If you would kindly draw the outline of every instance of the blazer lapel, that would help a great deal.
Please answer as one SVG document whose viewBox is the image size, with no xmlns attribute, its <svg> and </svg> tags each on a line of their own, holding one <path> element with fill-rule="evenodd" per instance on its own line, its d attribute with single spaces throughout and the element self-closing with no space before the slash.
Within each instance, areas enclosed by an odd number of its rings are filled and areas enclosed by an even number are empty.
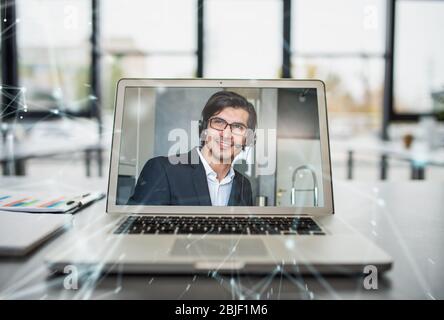
<svg viewBox="0 0 444 320">
<path fill-rule="evenodd" d="M 189 162 L 194 169 L 192 173 L 192 179 L 194 186 L 197 198 L 201 206 L 210 206 L 212 205 L 208 187 L 207 179 L 204 167 L 200 160 L 198 154 L 192 156 L 192 152 L 198 152 L 193 149 L 189 154 Z M 194 161 L 196 155 L 199 160 L 197 164 L 195 162 L 191 162 L 192 158 Z"/>
<path fill-rule="evenodd" d="M 236 206 L 241 205 L 241 193 L 242 189 L 239 182 L 239 177 L 237 173 L 235 173 L 235 177 L 234 177 L 232 186 L 228 203 L 228 206 Z"/>
</svg>

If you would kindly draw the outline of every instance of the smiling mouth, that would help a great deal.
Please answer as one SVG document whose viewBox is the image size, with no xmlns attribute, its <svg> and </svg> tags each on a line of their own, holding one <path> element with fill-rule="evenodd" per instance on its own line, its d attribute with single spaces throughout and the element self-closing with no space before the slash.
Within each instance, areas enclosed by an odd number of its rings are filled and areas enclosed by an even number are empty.
<svg viewBox="0 0 444 320">
<path fill-rule="evenodd" d="M 219 144 L 220 149 L 231 149 L 233 145 L 234 144 L 230 141 L 217 140 L 218 146 Z"/>
</svg>

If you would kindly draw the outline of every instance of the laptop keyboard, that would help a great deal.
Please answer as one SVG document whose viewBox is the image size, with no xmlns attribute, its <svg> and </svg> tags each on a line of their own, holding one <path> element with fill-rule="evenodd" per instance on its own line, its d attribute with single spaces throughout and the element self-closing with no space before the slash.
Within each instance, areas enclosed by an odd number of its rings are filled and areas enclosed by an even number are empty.
<svg viewBox="0 0 444 320">
<path fill-rule="evenodd" d="M 114 232 L 114 234 L 197 234 L 216 234 L 220 235 L 225 234 L 262 235 L 325 235 L 325 233 L 316 223 L 311 217 L 254 217 L 186 216 L 129 216 L 119 226 Z"/>
</svg>

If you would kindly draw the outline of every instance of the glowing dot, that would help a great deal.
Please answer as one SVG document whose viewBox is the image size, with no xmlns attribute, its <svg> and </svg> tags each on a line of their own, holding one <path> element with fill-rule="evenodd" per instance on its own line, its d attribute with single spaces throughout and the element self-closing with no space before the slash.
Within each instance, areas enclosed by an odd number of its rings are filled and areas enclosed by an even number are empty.
<svg viewBox="0 0 444 320">
<path fill-rule="evenodd" d="M 385 205 L 385 203 L 384 199 L 378 199 L 377 202 L 378 205 L 382 207 L 386 206 Z"/>
<path fill-rule="evenodd" d="M 20 116 L 20 119 L 23 119 L 23 116 Z"/>
<path fill-rule="evenodd" d="M 166 88 L 164 87 L 158 87 L 157 90 L 159 93 L 159 94 L 163 94 L 166 90 Z"/>
<path fill-rule="evenodd" d="M 293 249 L 294 247 L 294 241 L 292 240 L 288 240 L 285 242 L 285 246 L 289 249 Z"/>
<path fill-rule="evenodd" d="M 2 21 L 7 22 L 7 19 L 6 18 Z"/>
</svg>

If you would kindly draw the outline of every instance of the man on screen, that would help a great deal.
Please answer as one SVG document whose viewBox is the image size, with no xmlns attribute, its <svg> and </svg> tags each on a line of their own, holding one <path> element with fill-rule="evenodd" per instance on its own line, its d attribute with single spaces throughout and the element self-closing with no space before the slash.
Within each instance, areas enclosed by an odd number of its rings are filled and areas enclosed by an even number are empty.
<svg viewBox="0 0 444 320">
<path fill-rule="evenodd" d="M 257 122 L 257 116 L 253 105 L 242 96 L 236 93 L 227 91 L 221 91 L 212 95 L 203 108 L 199 125 L 199 131 L 201 142 L 200 148 L 193 149 L 186 154 L 169 157 L 157 157 L 147 161 L 139 177 L 133 194 L 127 203 L 131 205 L 180 205 L 187 206 L 191 205 L 212 206 L 253 206 L 251 184 L 245 176 L 233 169 L 233 162 L 235 158 L 248 145 L 252 144 L 254 139 L 254 132 Z"/>
</svg>

